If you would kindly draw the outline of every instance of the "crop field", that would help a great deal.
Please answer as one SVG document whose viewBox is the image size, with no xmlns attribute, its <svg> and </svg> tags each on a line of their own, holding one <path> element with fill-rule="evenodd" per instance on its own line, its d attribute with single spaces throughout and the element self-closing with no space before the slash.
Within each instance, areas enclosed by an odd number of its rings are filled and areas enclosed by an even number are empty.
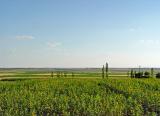
<svg viewBox="0 0 160 116">
<path fill-rule="evenodd" d="M 102 76 L 101 72 L 102 73 L 100 68 L 90 69 L 85 68 L 83 69 L 0 69 L 0 80 L 7 79 L 5 78 L 10 79 L 17 78 L 15 79 L 20 78 L 50 78 L 51 76 L 51 72 L 53 72 L 53 77 L 85 77 L 89 78 L 92 77 L 96 78 L 100 78 Z M 111 69 L 109 73 L 110 77 L 121 77 L 123 78 L 128 77 L 127 70 L 129 69 L 123 69 L 125 70 L 116 69 L 118 70 L 113 69 L 112 71 Z"/>
<path fill-rule="evenodd" d="M 124 78 L 120 79 L 116 78 L 116 79 L 112 78 L 106 79 L 89 77 L 83 78 L 77 78 L 73 77 L 63 78 L 65 77 L 60 78 L 54 77 L 56 78 L 49 78 L 45 78 L 35 79 L 29 79 L 19 80 L 19 78 L 11 81 L 7 80 L 0 81 L 0 116 L 20 116 L 31 115 L 35 116 L 62 115 L 66 116 L 69 115 L 73 116 L 78 115 L 82 115 L 86 116 L 91 115 L 127 116 L 138 115 L 136 116 L 143 115 L 148 115 L 148 116 L 152 115 L 159 116 L 160 114 L 160 79 L 133 79 L 127 78 L 129 79 Z"/>
<path fill-rule="evenodd" d="M 127 71 L 110 71 L 110 77 L 102 79 L 100 70 L 92 71 L 75 71 L 73 70 L 69 72 L 61 73 L 55 71 L 51 73 L 51 71 L 38 70 L 34 71 L 18 70 L 0 70 L 0 116 L 50 116 L 54 115 L 67 116 L 84 115 L 82 116 L 94 115 L 107 116 L 105 115 L 114 116 L 130 116 L 135 115 L 139 116 L 142 115 L 149 116 L 151 115 L 156 116 L 160 116 L 160 79 L 151 78 L 147 79 L 133 79 L 127 76 Z"/>
</svg>

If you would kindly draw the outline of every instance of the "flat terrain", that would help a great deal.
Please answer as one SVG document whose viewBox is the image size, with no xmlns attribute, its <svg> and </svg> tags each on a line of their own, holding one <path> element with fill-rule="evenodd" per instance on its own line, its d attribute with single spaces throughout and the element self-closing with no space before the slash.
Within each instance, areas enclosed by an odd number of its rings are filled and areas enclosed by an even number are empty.
<svg viewBox="0 0 160 116">
<path fill-rule="evenodd" d="M 82 115 L 86 116 L 91 115 L 127 116 L 134 115 L 140 116 L 141 115 L 151 115 L 160 116 L 160 79 L 153 79 L 155 78 L 147 79 L 131 79 L 127 76 L 112 76 L 107 79 L 101 79 L 101 72 L 74 72 L 74 77 L 71 72 L 67 72 L 67 77 L 64 77 L 64 74 L 57 78 L 57 73 L 52 78 L 50 72 L 43 71 L 39 72 L 13 71 L 5 71 L 1 72 L 0 91 L 0 115 L 5 116 L 12 115 L 12 116 L 35 115 L 39 116 L 40 115 L 46 116 L 51 115 L 71 115 L 73 116 L 78 115 Z M 117 74 L 122 74 L 126 74 L 118 71 Z"/>
<path fill-rule="evenodd" d="M 81 78 L 57 78 L 53 79 L 24 80 L 4 81 L 0 81 L 0 115 L 13 115 L 17 116 L 28 115 L 57 115 L 55 114 L 62 115 L 115 115 L 113 116 L 122 115 L 160 115 L 160 80 L 150 79 L 144 79 L 139 80 L 135 79 L 113 79 Z"/>
<path fill-rule="evenodd" d="M 19 79 L 26 79 L 47 78 L 51 78 L 63 77 L 68 78 L 73 77 L 77 78 L 81 77 L 86 78 L 101 78 L 102 74 L 101 73 L 101 69 L 97 68 L 85 68 L 61 69 L 54 69 L 56 68 L 50 69 L 41 69 L 37 68 L 33 69 L 29 69 L 25 68 L 27 69 L 0 69 L 0 80 Z M 121 77 L 123 78 L 128 77 L 127 70 L 129 69 L 113 69 L 112 71 L 111 69 L 109 73 L 110 77 L 116 77 L 114 78 Z"/>
</svg>

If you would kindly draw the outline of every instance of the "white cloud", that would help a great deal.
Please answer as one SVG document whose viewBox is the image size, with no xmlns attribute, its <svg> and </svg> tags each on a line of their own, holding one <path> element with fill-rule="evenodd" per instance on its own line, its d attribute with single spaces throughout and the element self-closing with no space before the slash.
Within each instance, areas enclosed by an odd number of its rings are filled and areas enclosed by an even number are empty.
<svg viewBox="0 0 160 116">
<path fill-rule="evenodd" d="M 147 40 L 140 40 L 139 43 L 145 45 L 160 45 L 160 40 L 155 40 L 149 39 Z"/>
<path fill-rule="evenodd" d="M 48 42 L 46 43 L 49 48 L 56 48 L 62 45 L 62 43 L 58 42 Z"/>
<path fill-rule="evenodd" d="M 29 35 L 20 35 L 15 37 L 17 38 L 15 39 L 20 40 L 30 40 L 34 39 L 34 37 Z"/>
</svg>

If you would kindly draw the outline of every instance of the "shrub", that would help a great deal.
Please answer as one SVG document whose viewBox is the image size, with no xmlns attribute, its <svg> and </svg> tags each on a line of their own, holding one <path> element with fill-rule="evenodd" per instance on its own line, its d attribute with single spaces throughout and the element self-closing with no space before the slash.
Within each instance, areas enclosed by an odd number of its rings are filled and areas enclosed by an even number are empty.
<svg viewBox="0 0 160 116">
<path fill-rule="evenodd" d="M 143 76 L 143 72 L 137 72 L 139 73 L 135 73 L 135 78 L 142 78 Z"/>
<path fill-rule="evenodd" d="M 149 78 L 150 77 L 150 73 L 146 71 L 147 72 L 145 72 L 143 77 L 145 78 Z"/>
<path fill-rule="evenodd" d="M 157 73 L 156 76 L 156 78 L 160 78 L 160 73 Z"/>
<path fill-rule="evenodd" d="M 132 69 L 131 72 L 131 78 L 134 78 L 134 73 Z"/>
</svg>

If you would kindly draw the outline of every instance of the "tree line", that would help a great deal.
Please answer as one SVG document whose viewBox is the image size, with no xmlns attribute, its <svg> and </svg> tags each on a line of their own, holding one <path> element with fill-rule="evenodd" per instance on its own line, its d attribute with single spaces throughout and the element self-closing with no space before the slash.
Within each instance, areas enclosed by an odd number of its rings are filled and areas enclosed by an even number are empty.
<svg viewBox="0 0 160 116">
<path fill-rule="evenodd" d="M 67 77 L 68 76 L 75 77 L 75 73 L 71 72 L 72 73 L 57 71 L 59 72 L 51 72 L 51 76 L 52 78 L 55 77 L 59 77 L 57 78 L 62 77 Z"/>
<path fill-rule="evenodd" d="M 138 72 L 136 70 L 132 69 L 131 69 L 130 73 L 130 77 L 133 78 L 152 78 L 157 77 L 155 78 L 160 78 L 160 72 L 159 72 L 155 74 L 154 69 L 155 68 L 151 68 L 150 71 L 147 71 L 143 72 L 145 71 L 140 71 L 140 68 Z"/>
</svg>

